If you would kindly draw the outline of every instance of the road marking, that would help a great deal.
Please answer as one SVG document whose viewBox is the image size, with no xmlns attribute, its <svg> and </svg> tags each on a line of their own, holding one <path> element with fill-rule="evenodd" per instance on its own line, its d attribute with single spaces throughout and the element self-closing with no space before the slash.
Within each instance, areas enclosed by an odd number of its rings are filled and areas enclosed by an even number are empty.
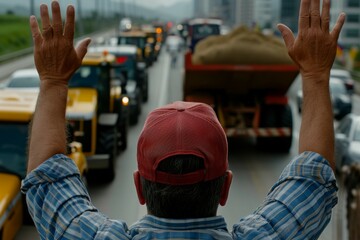
<svg viewBox="0 0 360 240">
<path fill-rule="evenodd" d="M 165 105 L 167 101 L 168 95 L 168 88 L 170 67 L 170 58 L 168 54 L 165 54 L 164 57 L 163 73 L 162 76 L 160 83 L 161 84 L 159 101 L 158 103 L 158 107 Z"/>
</svg>

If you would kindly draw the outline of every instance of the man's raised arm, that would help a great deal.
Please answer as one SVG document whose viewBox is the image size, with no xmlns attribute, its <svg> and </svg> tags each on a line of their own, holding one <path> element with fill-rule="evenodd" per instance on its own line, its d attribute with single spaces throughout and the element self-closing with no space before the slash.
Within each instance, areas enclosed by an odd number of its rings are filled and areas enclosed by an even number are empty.
<svg viewBox="0 0 360 240">
<path fill-rule="evenodd" d="M 32 123 L 31 133 L 29 147 L 29 155 L 28 172 L 33 170 L 46 160 L 56 154 L 66 154 L 66 148 L 65 116 L 68 88 L 68 82 L 72 75 L 81 64 L 81 62 L 87 51 L 87 47 L 90 42 L 89 38 L 80 43 L 77 49 L 73 48 L 73 43 L 75 24 L 75 11 L 73 6 L 69 6 L 67 9 L 65 26 L 63 27 L 59 5 L 58 1 L 52 1 L 52 22 L 50 21 L 48 7 L 43 3 L 40 8 L 42 27 L 42 33 L 40 30 L 35 16 L 30 16 L 30 25 L 34 43 L 34 58 L 36 67 L 40 77 L 40 89 L 36 109 Z"/>
<path fill-rule="evenodd" d="M 299 67 L 302 78 L 303 92 L 303 107 L 302 122 L 300 131 L 299 148 L 299 152 L 312 151 L 320 154 L 328 160 L 334 170 L 334 136 L 333 117 L 329 87 L 330 71 L 336 55 L 337 41 L 342 27 L 345 21 L 345 14 L 341 13 L 332 31 L 329 30 L 330 14 L 330 0 L 323 0 L 322 12 L 320 9 L 320 0 L 302 0 L 300 9 L 298 33 L 296 39 L 290 28 L 280 23 L 278 27 L 282 34 L 290 56 Z"/>
</svg>

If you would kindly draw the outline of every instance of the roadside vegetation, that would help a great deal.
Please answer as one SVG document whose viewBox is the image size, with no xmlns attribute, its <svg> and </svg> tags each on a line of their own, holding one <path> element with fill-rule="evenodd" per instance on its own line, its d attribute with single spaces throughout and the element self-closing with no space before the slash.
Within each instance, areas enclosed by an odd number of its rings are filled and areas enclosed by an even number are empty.
<svg viewBox="0 0 360 240">
<path fill-rule="evenodd" d="M 4 55 L 24 49 L 26 49 L 32 46 L 32 40 L 29 26 L 29 22 L 28 17 L 22 16 L 17 16 L 10 14 L 0 15 L 0 56 Z M 76 30 L 77 37 L 83 34 L 86 34 L 108 28 L 118 22 L 118 20 L 110 19 L 103 19 L 97 22 L 95 18 L 84 18 L 81 25 L 77 22 L 77 32 Z"/>
<path fill-rule="evenodd" d="M 5 15 L 0 15 L 0 26 L 1 24 L 0 33 L 0 55 L 2 55 L 30 47 L 31 45 L 31 36 L 27 17 L 23 17 L 17 16 L 10 14 Z"/>
<path fill-rule="evenodd" d="M 15 52 L 28 48 L 32 46 L 32 40 L 29 26 L 29 22 L 28 17 L 24 16 L 17 16 L 11 13 L 0 15 L 0 56 L 6 55 Z M 123 16 L 117 14 L 110 17 L 97 16 L 95 12 L 92 15 L 82 19 L 83 20 L 77 22 L 76 27 L 76 37 L 80 37 L 82 35 L 86 35 L 91 33 L 100 31 L 112 28 L 117 28 L 120 20 Z M 133 21 L 139 24 L 145 23 L 145 20 L 141 18 L 133 18 Z"/>
</svg>

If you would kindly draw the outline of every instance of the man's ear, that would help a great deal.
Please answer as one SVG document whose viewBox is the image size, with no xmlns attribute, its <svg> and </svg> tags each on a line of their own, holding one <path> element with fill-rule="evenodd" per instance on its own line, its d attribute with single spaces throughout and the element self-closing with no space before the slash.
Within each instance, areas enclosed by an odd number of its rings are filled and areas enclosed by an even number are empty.
<svg viewBox="0 0 360 240">
<path fill-rule="evenodd" d="M 227 201 L 230 188 L 231 182 L 232 182 L 232 178 L 233 176 L 231 171 L 229 169 L 226 173 L 226 178 L 224 183 L 223 186 L 220 198 L 220 200 L 219 204 L 222 206 L 224 206 L 225 205 Z"/>
<path fill-rule="evenodd" d="M 133 175 L 134 177 L 134 181 L 136 189 L 139 202 L 141 205 L 145 205 L 146 202 L 144 197 L 143 194 L 141 181 L 141 177 L 139 171 L 135 171 Z"/>
</svg>

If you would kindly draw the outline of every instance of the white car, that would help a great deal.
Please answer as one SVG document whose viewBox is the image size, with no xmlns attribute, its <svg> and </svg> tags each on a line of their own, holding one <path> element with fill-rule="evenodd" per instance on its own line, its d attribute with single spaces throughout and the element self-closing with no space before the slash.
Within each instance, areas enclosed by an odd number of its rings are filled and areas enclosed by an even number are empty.
<svg viewBox="0 0 360 240">
<path fill-rule="evenodd" d="M 4 88 L 7 89 L 12 89 L 16 88 L 17 90 L 28 89 L 39 89 L 40 85 L 40 79 L 37 70 L 34 68 L 30 69 L 24 69 L 15 71 L 10 77 L 8 81 L 4 84 Z"/>
<path fill-rule="evenodd" d="M 341 69 L 332 69 L 330 73 L 330 77 L 334 78 L 338 78 L 338 79 L 342 80 L 346 88 L 349 93 L 353 93 L 354 89 L 354 80 L 353 80 L 351 75 L 349 71 Z"/>
<path fill-rule="evenodd" d="M 180 52 L 183 46 L 183 41 L 181 37 L 177 35 L 171 35 L 167 37 L 166 42 L 166 50 L 169 52 Z"/>
<path fill-rule="evenodd" d="M 119 26 L 120 31 L 122 32 L 131 31 L 132 29 L 132 23 L 131 19 L 127 18 L 122 18 L 124 19 L 121 19 Z"/>
</svg>

